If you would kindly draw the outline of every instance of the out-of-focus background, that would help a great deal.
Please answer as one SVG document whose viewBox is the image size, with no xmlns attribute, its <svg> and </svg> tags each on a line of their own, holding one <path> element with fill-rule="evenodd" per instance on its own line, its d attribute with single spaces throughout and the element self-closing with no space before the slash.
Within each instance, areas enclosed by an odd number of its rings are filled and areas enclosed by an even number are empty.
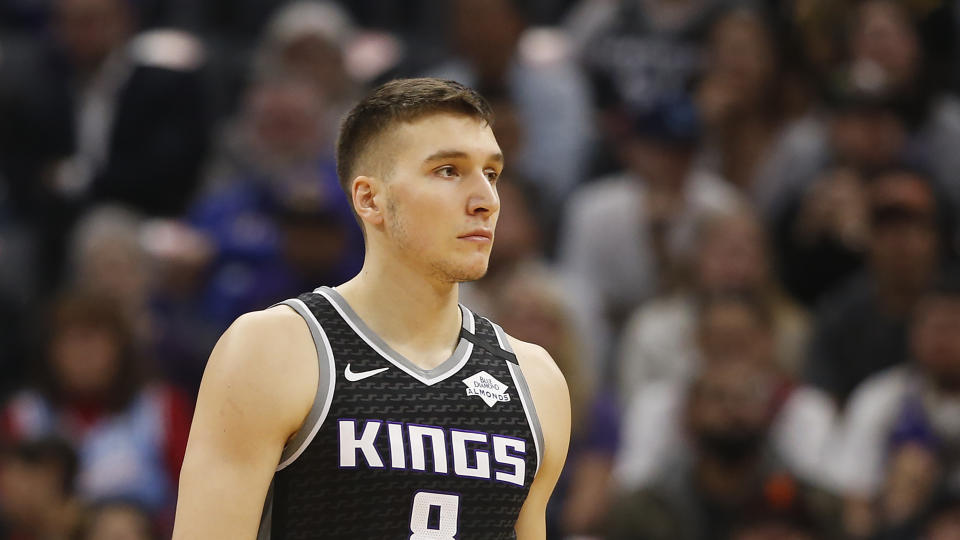
<svg viewBox="0 0 960 540">
<path fill-rule="evenodd" d="M 507 157 L 500 222 L 488 277 L 463 288 L 464 301 L 517 337 L 546 346 L 568 377 L 574 409 L 571 451 L 548 515 L 550 538 L 794 540 L 827 538 L 960 539 L 960 275 L 955 268 L 960 198 L 960 6 L 948 0 L 411 0 L 402 1 L 161 0 L 0 0 L 0 539 L 130 540 L 168 537 L 192 407 L 207 356 L 220 333 L 241 313 L 350 277 L 362 263 L 363 241 L 335 176 L 333 146 L 340 117 L 372 86 L 394 77 L 427 75 L 457 79 L 483 92 L 496 110 L 496 135 Z"/>
</svg>

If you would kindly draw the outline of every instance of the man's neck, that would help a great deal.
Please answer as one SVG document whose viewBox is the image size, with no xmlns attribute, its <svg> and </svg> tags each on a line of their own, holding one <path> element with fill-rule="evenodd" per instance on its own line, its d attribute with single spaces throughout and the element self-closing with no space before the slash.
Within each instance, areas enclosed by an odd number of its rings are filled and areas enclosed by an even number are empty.
<svg viewBox="0 0 960 540">
<path fill-rule="evenodd" d="M 432 369 L 448 358 L 458 343 L 461 324 L 461 318 L 458 302 L 459 287 L 457 283 L 446 283 L 424 276 L 422 272 L 396 261 L 386 264 L 371 260 L 368 253 L 368 258 L 359 274 L 336 289 L 372 330 L 392 347 L 423 369 Z"/>
</svg>

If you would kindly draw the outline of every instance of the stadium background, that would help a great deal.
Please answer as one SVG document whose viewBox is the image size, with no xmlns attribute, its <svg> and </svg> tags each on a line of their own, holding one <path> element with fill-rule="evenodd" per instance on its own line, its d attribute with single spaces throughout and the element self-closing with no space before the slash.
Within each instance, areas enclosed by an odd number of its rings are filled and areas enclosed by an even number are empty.
<svg viewBox="0 0 960 540">
<path fill-rule="evenodd" d="M 463 289 L 464 301 L 520 338 L 543 344 L 556 358 L 570 383 L 575 416 L 570 458 L 548 514 L 551 538 L 673 539 L 960 538 L 960 277 L 953 269 L 960 198 L 959 6 L 946 0 L 795 0 L 744 2 L 720 0 L 438 0 L 325 2 L 262 0 L 0 0 L 0 529 L 0 538 L 113 540 L 169 537 L 178 473 L 203 364 L 218 335 L 241 313 L 353 275 L 362 261 L 362 240 L 335 178 L 333 148 L 338 120 L 366 89 L 395 76 L 451 77 L 480 90 L 496 109 L 495 131 L 507 157 L 500 223 L 489 276 Z"/>
</svg>

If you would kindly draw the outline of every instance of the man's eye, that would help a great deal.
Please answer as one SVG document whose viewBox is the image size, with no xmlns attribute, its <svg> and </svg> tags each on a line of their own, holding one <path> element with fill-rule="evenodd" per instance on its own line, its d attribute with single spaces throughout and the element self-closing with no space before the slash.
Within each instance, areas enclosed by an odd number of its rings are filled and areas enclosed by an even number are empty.
<svg viewBox="0 0 960 540">
<path fill-rule="evenodd" d="M 456 177 L 457 173 L 456 169 L 452 166 L 445 166 L 439 168 L 435 171 L 439 176 L 449 178 Z"/>
<path fill-rule="evenodd" d="M 498 172 L 494 170 L 489 170 L 485 173 L 487 177 L 490 182 L 495 182 L 499 179 L 499 175 L 500 176 Z"/>
</svg>

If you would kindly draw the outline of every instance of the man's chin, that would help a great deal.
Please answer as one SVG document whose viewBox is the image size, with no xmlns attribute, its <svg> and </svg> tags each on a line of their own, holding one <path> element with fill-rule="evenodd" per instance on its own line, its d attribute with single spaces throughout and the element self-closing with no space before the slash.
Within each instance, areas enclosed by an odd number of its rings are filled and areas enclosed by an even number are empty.
<svg viewBox="0 0 960 540">
<path fill-rule="evenodd" d="M 448 272 L 447 278 L 452 282 L 460 283 L 476 281 L 484 277 L 487 273 L 488 266 L 485 264 L 481 267 L 461 268 Z"/>
</svg>

